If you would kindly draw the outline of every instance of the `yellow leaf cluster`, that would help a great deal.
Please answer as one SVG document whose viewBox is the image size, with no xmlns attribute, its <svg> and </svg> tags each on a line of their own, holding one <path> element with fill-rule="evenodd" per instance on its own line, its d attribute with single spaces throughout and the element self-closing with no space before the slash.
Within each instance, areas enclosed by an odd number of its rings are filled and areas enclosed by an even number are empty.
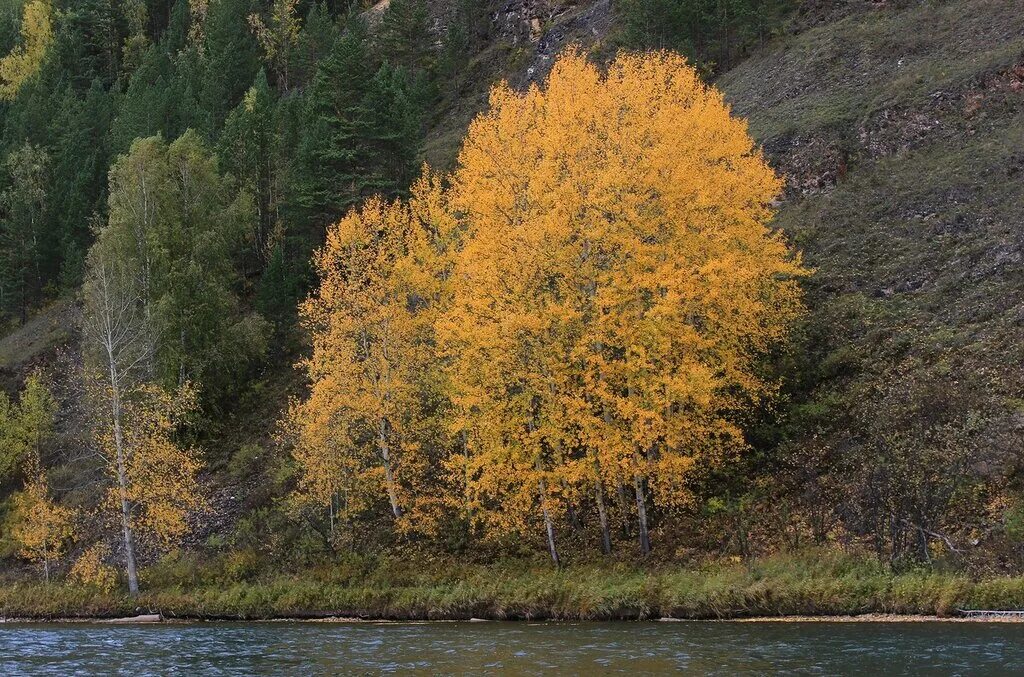
<svg viewBox="0 0 1024 677">
<path fill-rule="evenodd" d="M 49 564 L 61 558 L 74 534 L 74 511 L 53 501 L 49 494 L 45 476 L 41 469 L 35 468 L 22 491 L 14 496 L 13 507 L 16 517 L 12 533 L 15 541 L 19 546 L 19 554 L 32 562 L 43 566 L 49 579 Z"/>
<path fill-rule="evenodd" d="M 313 338 L 312 355 L 302 363 L 313 385 L 308 400 L 292 403 L 288 421 L 296 437 L 295 456 L 303 472 L 300 489 L 302 495 L 325 507 L 338 500 L 345 510 L 357 512 L 376 496 L 387 495 L 394 517 L 400 520 L 428 499 L 419 486 L 426 469 L 421 453 L 424 399 L 433 385 L 430 376 L 437 366 L 432 349 L 433 311 L 439 287 L 435 274 L 438 258 L 434 244 L 444 218 L 439 181 L 427 177 L 416 186 L 411 204 L 371 199 L 360 211 L 354 211 L 328 231 L 326 243 L 314 259 L 321 282 L 316 294 L 301 306 L 301 315 Z"/>
<path fill-rule="evenodd" d="M 197 476 L 203 467 L 197 450 L 180 444 L 175 439 L 175 432 L 180 424 L 197 406 L 195 389 L 186 384 L 172 394 L 155 385 L 146 384 L 140 386 L 125 399 L 123 415 L 123 447 L 125 451 L 125 478 L 123 490 L 119 482 L 113 482 L 107 493 L 106 502 L 111 514 L 119 512 L 123 497 L 130 504 L 132 529 L 152 536 L 166 547 L 188 531 L 187 515 L 206 506 Z M 118 471 L 114 434 L 107 425 L 99 434 L 99 442 L 108 466 L 108 473 L 116 479 Z"/>
<path fill-rule="evenodd" d="M 604 75 L 574 52 L 556 63 L 545 87 L 519 94 L 502 85 L 492 92 L 489 112 L 473 122 L 460 155 L 450 197 L 454 210 L 464 215 L 465 237 L 452 276 L 453 300 L 438 329 L 454 360 L 455 402 L 468 413 L 478 441 L 469 461 L 481 503 L 495 505 L 501 522 L 536 504 L 524 494 L 536 493 L 538 478 L 552 486 L 577 485 L 592 477 L 608 486 L 641 475 L 652 482 L 656 498 L 666 505 L 686 501 L 685 480 L 699 457 L 743 445 L 741 432 L 730 415 L 771 390 L 754 370 L 755 359 L 781 337 L 802 308 L 796 278 L 805 272 L 782 238 L 768 228 L 769 206 L 782 185 L 757 150 L 742 121 L 732 117 L 719 92 L 706 86 L 680 56 L 664 53 L 619 57 Z"/>
<path fill-rule="evenodd" d="M 50 0 L 28 0 L 23 7 L 23 17 L 21 29 L 21 44 L 13 48 L 11 52 L 0 60 L 0 100 L 12 100 L 26 81 L 38 72 L 48 49 L 53 40 L 53 20 Z"/>
<path fill-rule="evenodd" d="M 105 592 L 109 592 L 113 590 L 117 582 L 117 575 L 114 568 L 104 562 L 109 556 L 109 548 L 104 544 L 98 543 L 86 549 L 75 561 L 69 573 L 69 578 L 78 583 L 96 588 Z"/>
</svg>

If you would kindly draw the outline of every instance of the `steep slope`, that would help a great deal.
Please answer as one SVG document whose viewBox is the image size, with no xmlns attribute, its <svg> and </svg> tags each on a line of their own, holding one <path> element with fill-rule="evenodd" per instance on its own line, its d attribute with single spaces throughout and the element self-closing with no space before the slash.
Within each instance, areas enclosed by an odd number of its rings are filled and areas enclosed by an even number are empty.
<svg viewBox="0 0 1024 677">
<path fill-rule="evenodd" d="M 911 543 L 915 531 L 959 534 L 974 544 L 992 536 L 1013 501 L 1024 432 L 1024 194 L 1024 14 L 1015 0 L 961 0 L 939 3 L 892 3 L 862 8 L 765 50 L 722 78 L 720 84 L 789 185 L 777 223 L 790 234 L 817 272 L 808 285 L 812 318 L 807 332 L 808 366 L 795 398 L 808 404 L 794 416 L 791 443 L 801 449 L 795 480 L 809 503 L 826 492 L 836 496 L 836 514 L 861 533 Z M 946 512 L 955 501 L 969 509 L 954 520 Z"/>
</svg>

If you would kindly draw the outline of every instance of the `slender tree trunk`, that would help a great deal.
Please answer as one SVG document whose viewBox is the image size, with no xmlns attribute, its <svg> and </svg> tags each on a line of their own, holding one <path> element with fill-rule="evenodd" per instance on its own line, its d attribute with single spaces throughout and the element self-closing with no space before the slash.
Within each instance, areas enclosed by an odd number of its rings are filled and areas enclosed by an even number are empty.
<svg viewBox="0 0 1024 677">
<path fill-rule="evenodd" d="M 49 555 L 48 538 L 44 537 L 43 546 L 44 577 L 45 584 L 50 584 Z"/>
<path fill-rule="evenodd" d="M 137 568 L 134 550 L 134 540 L 130 521 L 131 509 L 128 498 L 127 462 L 121 420 L 122 416 L 120 395 L 118 383 L 118 376 L 114 366 L 116 362 L 112 350 L 108 350 L 108 356 L 110 368 L 112 418 L 116 455 L 117 475 L 120 500 L 123 540 L 127 575 L 130 594 L 136 595 L 139 591 Z"/>
<path fill-rule="evenodd" d="M 625 484 L 620 478 L 617 483 L 617 495 L 619 504 L 623 514 L 622 529 L 624 537 L 629 539 L 632 535 L 628 517 L 630 511 L 629 506 L 629 502 L 627 498 Z"/>
<path fill-rule="evenodd" d="M 595 498 L 598 510 L 602 537 L 602 550 L 605 555 L 611 555 L 611 541 L 607 510 L 605 503 L 603 486 L 599 478 L 595 482 Z"/>
<path fill-rule="evenodd" d="M 463 497 L 467 534 L 470 534 L 472 529 L 472 507 L 470 493 L 470 476 L 468 450 L 468 441 L 466 431 L 461 432 L 461 438 L 464 462 L 463 465 Z"/>
<path fill-rule="evenodd" d="M 330 537 L 332 548 L 335 540 L 335 504 L 336 494 L 332 491 L 331 496 L 330 494 L 329 509 Z"/>
<path fill-rule="evenodd" d="M 572 500 L 567 500 L 567 515 L 574 532 L 578 532 L 582 531 L 582 523 L 574 506 Z M 563 480 L 562 483 L 563 492 L 568 496 L 569 495 L 567 483 Z"/>
<path fill-rule="evenodd" d="M 380 452 L 384 464 L 387 488 L 393 516 L 397 519 L 401 518 L 403 514 L 398 498 L 391 461 L 390 448 L 387 439 L 387 425 L 386 421 L 382 419 L 379 424 L 378 429 L 378 440 Z"/>
<path fill-rule="evenodd" d="M 649 537 L 646 506 L 646 502 L 642 475 L 638 471 L 634 476 L 634 486 L 638 513 L 639 539 L 642 555 L 647 556 L 651 550 Z"/>
<path fill-rule="evenodd" d="M 553 522 L 548 507 L 546 497 L 546 485 L 542 476 L 538 481 L 538 486 L 543 517 L 544 519 L 547 539 L 550 555 L 556 567 L 560 567 L 560 562 L 555 543 Z M 540 465 L 538 460 L 538 471 Z"/>
</svg>

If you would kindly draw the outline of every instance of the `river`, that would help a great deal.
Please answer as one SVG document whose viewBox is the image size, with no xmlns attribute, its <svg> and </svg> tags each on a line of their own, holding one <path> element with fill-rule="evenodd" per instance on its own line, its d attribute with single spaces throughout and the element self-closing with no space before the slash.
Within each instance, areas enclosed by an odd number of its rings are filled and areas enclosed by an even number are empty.
<svg viewBox="0 0 1024 677">
<path fill-rule="evenodd" d="M 160 674 L 289 675 L 412 672 L 432 674 L 641 674 L 679 672 L 726 675 L 771 673 L 877 675 L 914 674 L 1024 674 L 1024 624 L 938 623 L 466 623 L 211 623 L 117 626 L 98 624 L 0 624 L 0 675 L 41 674 Z"/>
</svg>

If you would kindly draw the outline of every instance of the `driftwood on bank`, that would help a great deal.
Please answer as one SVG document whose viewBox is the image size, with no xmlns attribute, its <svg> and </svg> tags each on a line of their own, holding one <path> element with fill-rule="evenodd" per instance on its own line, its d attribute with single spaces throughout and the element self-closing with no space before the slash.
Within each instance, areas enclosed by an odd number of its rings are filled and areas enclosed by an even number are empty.
<svg viewBox="0 0 1024 677">
<path fill-rule="evenodd" d="M 162 616 L 158 613 L 156 614 L 141 614 L 133 617 L 129 617 L 110 619 L 106 619 L 99 622 L 114 624 L 125 624 L 148 623 L 159 623 L 163 621 Z"/>
</svg>

